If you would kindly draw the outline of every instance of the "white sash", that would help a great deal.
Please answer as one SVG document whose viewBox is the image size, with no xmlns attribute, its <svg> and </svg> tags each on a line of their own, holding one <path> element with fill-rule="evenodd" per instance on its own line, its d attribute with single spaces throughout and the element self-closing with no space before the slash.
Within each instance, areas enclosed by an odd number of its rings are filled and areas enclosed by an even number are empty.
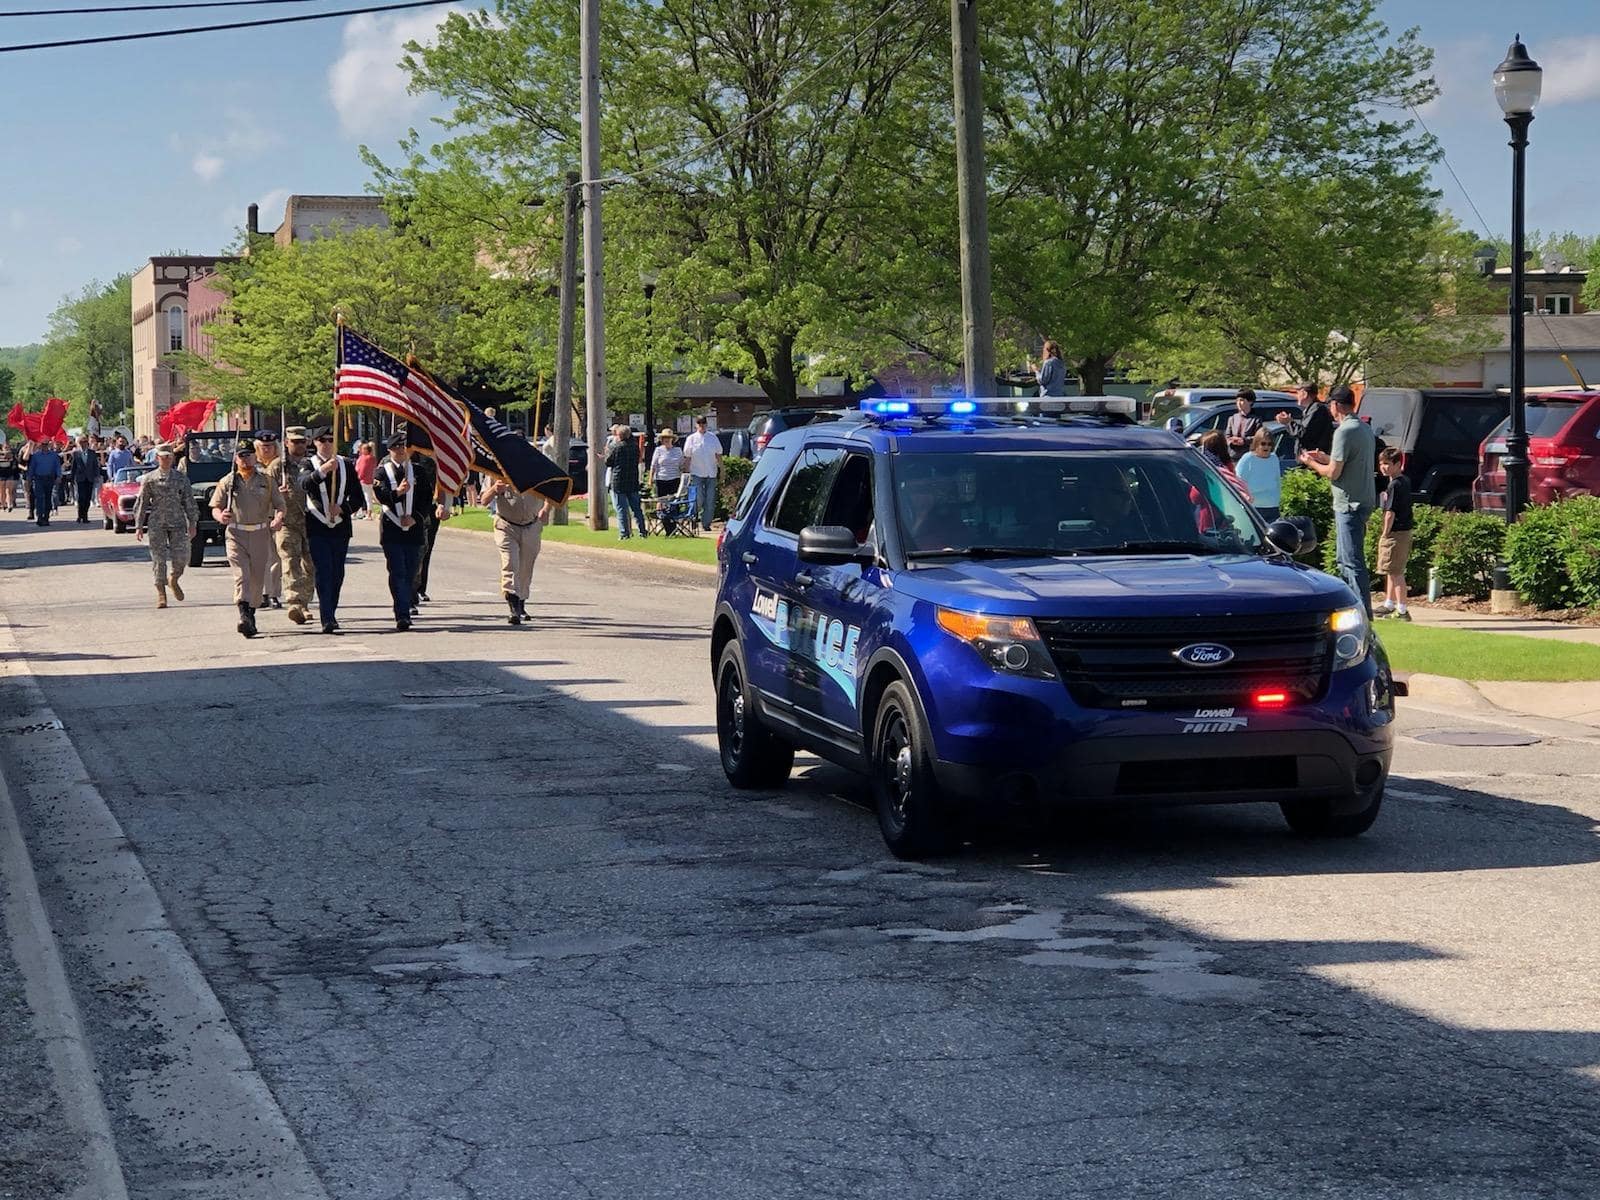
<svg viewBox="0 0 1600 1200">
<path fill-rule="evenodd" d="M 323 503 L 322 511 L 307 503 L 307 511 L 331 529 L 339 523 L 331 519 L 329 515 L 336 502 L 341 501 L 345 495 L 345 463 L 343 457 L 335 455 L 337 466 L 332 478 L 326 477 L 316 486 L 320 487 Z M 328 461 L 313 457 L 319 463 Z"/>
<path fill-rule="evenodd" d="M 405 528 L 403 518 L 412 516 L 412 507 L 415 490 L 414 470 L 408 458 L 405 468 L 405 480 L 409 486 L 399 505 L 392 507 L 384 505 L 383 516 L 400 528 Z M 382 465 L 392 489 L 398 489 L 399 481 L 395 464 L 391 458 Z"/>
</svg>

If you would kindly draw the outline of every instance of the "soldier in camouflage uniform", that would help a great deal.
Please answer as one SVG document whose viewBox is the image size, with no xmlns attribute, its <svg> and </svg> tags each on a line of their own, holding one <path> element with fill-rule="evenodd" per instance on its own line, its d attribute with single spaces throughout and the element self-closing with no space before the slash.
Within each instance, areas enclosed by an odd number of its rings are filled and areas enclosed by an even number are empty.
<svg viewBox="0 0 1600 1200">
<path fill-rule="evenodd" d="M 306 540 L 306 513 L 304 493 L 299 483 L 299 473 L 308 450 L 306 427 L 295 426 L 285 429 L 285 453 L 263 468 L 285 500 L 285 518 L 283 526 L 275 535 L 276 546 L 287 591 L 287 616 L 296 623 L 304 625 L 313 594 L 313 566 Z"/>
<path fill-rule="evenodd" d="M 182 601 L 185 596 L 178 581 L 188 561 L 190 544 L 197 531 L 197 509 L 188 475 L 174 466 L 175 448 L 170 442 L 157 447 L 157 469 L 142 476 L 134 514 L 136 538 L 142 540 L 148 531 L 159 608 L 167 607 L 167 589 L 170 585 L 174 599 Z"/>
</svg>

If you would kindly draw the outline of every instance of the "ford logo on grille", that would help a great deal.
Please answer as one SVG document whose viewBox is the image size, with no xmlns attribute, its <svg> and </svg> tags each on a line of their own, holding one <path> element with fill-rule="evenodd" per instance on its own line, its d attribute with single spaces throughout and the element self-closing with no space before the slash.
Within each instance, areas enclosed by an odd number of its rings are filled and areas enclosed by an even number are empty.
<svg viewBox="0 0 1600 1200">
<path fill-rule="evenodd" d="M 1194 643 L 1173 651 L 1173 657 L 1187 665 L 1197 667 L 1210 667 L 1226 664 L 1234 658 L 1234 652 L 1226 646 L 1213 643 Z"/>
</svg>

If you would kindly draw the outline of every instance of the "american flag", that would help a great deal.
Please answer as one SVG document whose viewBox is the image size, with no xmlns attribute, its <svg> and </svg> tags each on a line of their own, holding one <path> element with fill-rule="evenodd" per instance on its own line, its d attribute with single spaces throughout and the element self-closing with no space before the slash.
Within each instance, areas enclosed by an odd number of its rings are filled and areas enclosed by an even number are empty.
<svg viewBox="0 0 1600 1200">
<path fill-rule="evenodd" d="M 375 407 L 395 414 L 424 428 L 432 445 L 442 491 L 452 494 L 460 489 L 471 467 L 472 453 L 468 440 L 468 418 L 461 405 L 423 372 L 409 368 L 347 328 L 340 327 L 340 360 L 336 378 L 335 406 L 349 405 Z"/>
</svg>

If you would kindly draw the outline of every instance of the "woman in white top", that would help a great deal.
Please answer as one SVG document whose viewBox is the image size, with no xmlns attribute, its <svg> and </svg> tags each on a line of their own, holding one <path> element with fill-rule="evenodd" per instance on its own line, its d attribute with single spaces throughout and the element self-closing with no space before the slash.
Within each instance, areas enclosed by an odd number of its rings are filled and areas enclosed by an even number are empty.
<svg viewBox="0 0 1600 1200">
<path fill-rule="evenodd" d="M 682 449 L 677 446 L 675 432 L 670 428 L 662 428 L 658 436 L 658 447 L 653 451 L 648 472 L 659 502 L 676 495 L 679 490 L 685 468 L 685 459 Z M 663 525 L 668 533 L 672 532 L 673 524 L 663 519 Z"/>
</svg>

